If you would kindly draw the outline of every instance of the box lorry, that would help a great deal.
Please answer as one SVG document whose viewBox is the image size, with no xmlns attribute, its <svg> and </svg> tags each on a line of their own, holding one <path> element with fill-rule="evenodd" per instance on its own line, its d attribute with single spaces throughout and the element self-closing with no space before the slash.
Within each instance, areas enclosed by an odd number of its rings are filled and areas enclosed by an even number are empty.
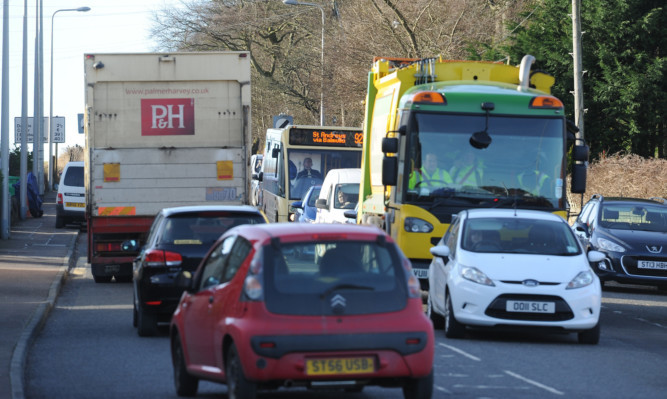
<svg viewBox="0 0 667 399">
<path fill-rule="evenodd" d="M 571 193 L 585 192 L 588 147 L 574 135 L 577 127 L 566 121 L 563 102 L 549 93 L 555 79 L 544 72 L 531 69 L 535 57 L 526 54 L 518 67 L 496 62 L 453 61 L 440 58 L 412 59 L 377 57 L 369 74 L 363 137 L 362 170 L 358 222 L 378 225 L 389 233 L 412 262 L 413 270 L 425 291 L 428 287 L 428 270 L 432 257 L 428 250 L 439 242 L 452 222 L 452 217 L 465 208 L 505 207 L 543 210 L 566 217 L 568 207 L 564 185 L 570 167 Z"/>
<path fill-rule="evenodd" d="M 249 52 L 144 53 L 138 54 L 85 54 L 85 164 L 86 216 L 88 232 L 88 258 L 95 282 L 108 282 L 114 277 L 119 281 L 130 281 L 132 277 L 132 261 L 137 254 L 121 251 L 121 243 L 132 238 L 142 244 L 154 218 L 163 207 L 204 204 L 247 204 L 250 190 L 249 167 L 251 139 L 251 105 Z"/>
</svg>

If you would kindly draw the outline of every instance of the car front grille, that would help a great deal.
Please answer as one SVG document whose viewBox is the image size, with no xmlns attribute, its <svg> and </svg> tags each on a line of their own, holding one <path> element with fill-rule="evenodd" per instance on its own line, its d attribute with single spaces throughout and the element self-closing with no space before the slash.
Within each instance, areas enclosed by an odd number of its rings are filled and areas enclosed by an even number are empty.
<svg viewBox="0 0 667 399">
<path fill-rule="evenodd" d="M 511 294 L 504 294 L 497 297 L 486 309 L 485 314 L 488 316 L 501 319 L 512 320 L 535 321 L 561 321 L 573 319 L 574 315 L 568 304 L 562 298 L 557 296 L 537 295 Z M 555 313 L 536 313 L 506 312 L 506 304 L 508 300 L 526 301 L 555 302 Z"/>
<path fill-rule="evenodd" d="M 667 256 L 645 256 L 627 255 L 622 257 L 621 262 L 622 265 L 627 274 L 640 276 L 663 277 L 667 278 L 667 270 L 663 269 L 643 269 L 638 268 L 638 262 L 641 260 L 646 261 L 663 262 L 667 262 Z"/>
</svg>

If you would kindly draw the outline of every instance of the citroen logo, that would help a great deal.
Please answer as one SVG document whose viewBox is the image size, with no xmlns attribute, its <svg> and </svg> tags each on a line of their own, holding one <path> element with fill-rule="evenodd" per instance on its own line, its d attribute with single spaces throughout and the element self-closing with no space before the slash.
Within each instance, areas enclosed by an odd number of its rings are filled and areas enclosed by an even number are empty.
<svg viewBox="0 0 667 399">
<path fill-rule="evenodd" d="M 652 253 L 656 254 L 662 252 L 662 246 L 652 245 L 647 245 L 646 247 L 649 252 Z"/>
<path fill-rule="evenodd" d="M 338 314 L 342 313 L 345 309 L 346 305 L 346 300 L 342 295 L 338 294 L 331 298 L 331 306 L 334 313 Z"/>
<path fill-rule="evenodd" d="M 538 280 L 528 279 L 522 282 L 523 285 L 529 287 L 537 287 L 539 284 Z"/>
</svg>

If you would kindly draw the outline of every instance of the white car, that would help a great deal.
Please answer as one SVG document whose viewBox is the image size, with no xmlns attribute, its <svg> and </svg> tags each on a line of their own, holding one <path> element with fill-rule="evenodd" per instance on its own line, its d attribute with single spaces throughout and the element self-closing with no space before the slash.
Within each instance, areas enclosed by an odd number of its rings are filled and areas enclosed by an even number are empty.
<svg viewBox="0 0 667 399">
<path fill-rule="evenodd" d="M 443 238 L 431 251 L 434 257 L 428 271 L 429 287 L 427 310 L 435 328 L 444 328 L 447 338 L 464 338 L 466 327 L 511 328 L 542 328 L 547 332 L 578 333 L 579 343 L 597 344 L 600 336 L 601 285 L 589 262 L 599 262 L 605 256 L 596 251 L 585 252 L 568 224 L 560 216 L 542 211 L 503 209 L 476 209 L 459 212 Z"/>
</svg>

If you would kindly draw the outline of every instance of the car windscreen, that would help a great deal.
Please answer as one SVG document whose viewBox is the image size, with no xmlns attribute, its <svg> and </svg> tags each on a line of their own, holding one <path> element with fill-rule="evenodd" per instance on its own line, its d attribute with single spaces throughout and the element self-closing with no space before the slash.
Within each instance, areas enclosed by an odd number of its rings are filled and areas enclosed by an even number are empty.
<svg viewBox="0 0 667 399">
<path fill-rule="evenodd" d="M 643 204 L 625 204 L 620 203 L 616 204 L 604 204 L 601 211 L 600 226 L 607 229 L 634 230 L 661 232 L 667 232 L 667 207 L 661 205 Z"/>
<path fill-rule="evenodd" d="M 249 213 L 238 213 L 222 211 L 216 211 L 214 212 L 205 212 L 183 213 L 169 216 L 165 221 L 165 225 L 159 240 L 159 244 L 190 245 L 205 245 L 209 246 L 213 243 L 225 232 L 233 227 L 244 224 L 256 224 L 265 223 L 261 215 Z"/>
<path fill-rule="evenodd" d="M 399 255 L 394 245 L 383 241 L 351 241 L 344 241 L 284 243 L 265 247 L 264 256 L 265 300 L 268 311 L 278 314 L 303 315 L 353 315 L 391 312 L 403 309 L 407 303 L 407 284 Z"/>
<path fill-rule="evenodd" d="M 63 184 L 67 186 L 84 187 L 84 168 L 80 166 L 71 166 L 67 168 L 65 174 Z"/>
<path fill-rule="evenodd" d="M 565 222 L 546 220 L 522 218 L 509 218 L 485 217 L 483 218 L 471 218 L 466 221 L 461 239 L 461 248 L 468 251 L 484 253 L 513 253 L 542 254 L 564 256 L 573 256 L 581 253 L 576 237 Z"/>
</svg>

